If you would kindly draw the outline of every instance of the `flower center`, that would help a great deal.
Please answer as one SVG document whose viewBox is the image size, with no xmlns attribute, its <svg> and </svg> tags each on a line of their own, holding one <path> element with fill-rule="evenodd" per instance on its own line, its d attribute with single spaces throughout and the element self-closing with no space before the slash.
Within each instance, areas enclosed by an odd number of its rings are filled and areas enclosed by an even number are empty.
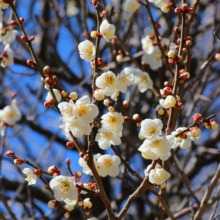
<svg viewBox="0 0 220 220">
<path fill-rule="evenodd" d="M 158 60 L 161 59 L 161 53 L 159 52 L 155 54 L 155 58 Z"/>
<path fill-rule="evenodd" d="M 89 45 L 86 51 L 89 55 L 92 55 L 93 53 L 93 46 L 91 45 Z"/>
<path fill-rule="evenodd" d="M 78 110 L 77 112 L 80 117 L 83 116 L 85 116 L 88 112 L 88 108 L 87 110 L 86 106 L 81 106 Z"/>
<path fill-rule="evenodd" d="M 109 123 L 115 124 L 117 122 L 117 118 L 114 116 L 110 116 L 108 122 Z"/>
<path fill-rule="evenodd" d="M 62 184 L 61 188 L 65 191 L 67 191 L 71 188 L 70 187 L 69 181 L 65 180 L 62 182 Z"/>
<path fill-rule="evenodd" d="M 147 132 L 151 135 L 155 134 L 156 132 L 156 128 L 155 127 L 151 127 L 147 129 Z"/>
<path fill-rule="evenodd" d="M 111 75 L 109 77 L 108 75 L 105 79 L 105 85 L 113 85 L 115 81 L 114 77 Z"/>
<path fill-rule="evenodd" d="M 13 111 L 9 110 L 10 111 L 7 111 L 6 115 L 7 113 L 7 116 L 12 118 L 13 116 Z"/>
<path fill-rule="evenodd" d="M 145 84 L 149 81 L 148 80 L 146 76 L 142 76 L 141 78 L 141 82 Z"/>
<path fill-rule="evenodd" d="M 113 165 L 111 159 L 105 159 L 103 162 L 104 165 L 108 168 L 112 166 Z"/>
<path fill-rule="evenodd" d="M 155 141 L 150 143 L 149 146 L 153 148 L 159 148 L 160 146 L 159 147 L 160 141 L 158 140 Z"/>
<path fill-rule="evenodd" d="M 111 139 L 111 138 L 113 134 L 110 132 L 103 132 L 103 138 L 110 139 Z"/>
</svg>

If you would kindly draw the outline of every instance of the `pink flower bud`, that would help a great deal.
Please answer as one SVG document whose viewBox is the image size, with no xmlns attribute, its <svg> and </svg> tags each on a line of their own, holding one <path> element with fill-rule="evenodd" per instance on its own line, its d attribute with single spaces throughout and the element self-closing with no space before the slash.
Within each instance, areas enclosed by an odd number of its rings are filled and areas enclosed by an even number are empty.
<svg viewBox="0 0 220 220">
<path fill-rule="evenodd" d="M 186 43 L 187 46 L 191 46 L 192 45 L 192 41 L 191 40 L 187 40 Z"/>
<path fill-rule="evenodd" d="M 179 45 L 176 45 L 175 48 L 175 50 L 179 50 Z"/>
<path fill-rule="evenodd" d="M 32 172 L 37 176 L 41 176 L 42 175 L 42 171 L 40 169 L 36 169 Z"/>
<path fill-rule="evenodd" d="M 178 38 L 177 40 L 177 44 L 179 44 L 179 46 L 181 42 L 181 38 Z"/>
<path fill-rule="evenodd" d="M 67 157 L 66 162 L 66 163 L 68 167 L 71 163 L 71 160 L 68 158 Z"/>
<path fill-rule="evenodd" d="M 185 2 L 182 6 L 182 10 L 185 12 L 189 11 L 188 10 L 188 4 L 186 3 Z"/>
<path fill-rule="evenodd" d="M 197 127 L 193 127 L 189 129 L 191 133 L 193 136 L 194 137 L 199 137 L 201 134 L 201 130 Z"/>
<path fill-rule="evenodd" d="M 215 59 L 219 61 L 220 61 L 220 53 L 216 53 L 215 55 Z"/>
<path fill-rule="evenodd" d="M 24 34 L 21 38 L 22 41 L 24 42 L 28 42 L 28 39 Z"/>
<path fill-rule="evenodd" d="M 178 7 L 176 8 L 175 9 L 175 13 L 177 14 L 181 14 L 182 13 L 182 9 Z"/>
<path fill-rule="evenodd" d="M 55 166 L 51 166 L 48 168 L 48 172 L 51 174 L 52 174 L 58 171 L 57 167 L 54 165 Z"/>
<path fill-rule="evenodd" d="M 67 142 L 66 144 L 67 148 L 69 148 L 70 149 L 75 147 L 75 143 L 73 142 Z"/>
<path fill-rule="evenodd" d="M 183 103 L 179 102 L 177 105 L 177 109 L 180 110 L 182 110 L 184 107 Z"/>
<path fill-rule="evenodd" d="M 178 60 L 178 62 L 182 62 L 183 61 L 183 57 L 182 56 L 178 56 L 177 62 Z"/>
<path fill-rule="evenodd" d="M 122 104 L 124 109 L 127 109 L 129 106 L 129 102 L 127 101 L 123 101 L 123 103 Z"/>
<path fill-rule="evenodd" d="M 111 40 L 111 44 L 115 44 L 116 43 L 116 39 L 114 38 L 112 39 Z"/>
<path fill-rule="evenodd" d="M 14 160 L 14 164 L 17 165 L 22 165 L 24 163 L 24 159 L 23 159 L 18 158 Z"/>
<path fill-rule="evenodd" d="M 19 24 L 15 21 L 13 19 L 10 23 L 10 25 L 13 25 L 14 26 Z"/>
<path fill-rule="evenodd" d="M 47 84 L 52 85 L 53 83 L 54 82 L 52 77 L 46 77 L 44 80 Z"/>
<path fill-rule="evenodd" d="M 175 33 L 179 35 L 180 33 L 180 31 L 178 27 L 175 27 L 174 30 Z"/>
<path fill-rule="evenodd" d="M 173 64 L 177 61 L 175 59 L 171 58 L 169 58 L 168 62 L 171 64 Z"/>
<path fill-rule="evenodd" d="M 103 104 L 107 107 L 109 107 L 111 105 L 111 101 L 109 99 L 105 99 L 103 102 Z"/>
<path fill-rule="evenodd" d="M 62 90 L 61 93 L 61 94 L 63 97 L 67 97 L 68 93 L 66 91 Z"/>
<path fill-rule="evenodd" d="M 91 0 L 91 2 L 95 7 L 97 5 L 98 1 L 96 0 Z"/>
<path fill-rule="evenodd" d="M 83 175 L 82 174 L 80 171 L 77 171 L 75 174 L 76 177 L 79 178 Z"/>
<path fill-rule="evenodd" d="M 132 118 L 133 118 L 134 121 L 139 122 L 141 119 L 139 114 L 134 114 Z"/>
<path fill-rule="evenodd" d="M 32 36 L 29 38 L 29 42 L 30 40 L 31 42 L 35 40 L 35 38 L 36 37 Z"/>
<path fill-rule="evenodd" d="M 54 103 L 49 101 L 45 101 L 44 104 L 45 107 L 48 108 L 52 107 Z"/>
<path fill-rule="evenodd" d="M 15 155 L 13 151 L 9 150 L 6 152 L 6 156 L 11 157 L 13 157 Z"/>
<path fill-rule="evenodd" d="M 205 126 L 207 129 L 211 129 L 211 123 L 209 122 L 205 122 Z"/>
<path fill-rule="evenodd" d="M 182 50 L 184 53 L 187 53 L 188 49 L 184 47 Z"/>
<path fill-rule="evenodd" d="M 108 11 L 104 10 L 100 13 L 100 18 L 103 18 L 107 16 L 107 12 Z"/>
<path fill-rule="evenodd" d="M 167 81 L 165 81 L 164 84 L 164 86 L 168 87 L 172 87 L 171 83 Z"/>
<path fill-rule="evenodd" d="M 20 23 L 23 24 L 24 22 L 24 18 L 22 17 L 20 18 L 19 19 Z"/>
<path fill-rule="evenodd" d="M 189 8 L 187 11 L 187 14 L 193 14 L 194 13 L 194 9 L 193 8 Z"/>
<path fill-rule="evenodd" d="M 128 122 L 130 120 L 129 116 L 124 116 L 124 122 Z"/>
<path fill-rule="evenodd" d="M 89 159 L 89 155 L 87 154 L 83 156 L 83 159 L 86 161 L 90 160 Z"/>
<path fill-rule="evenodd" d="M 196 113 L 193 117 L 193 122 L 198 124 L 202 124 L 203 122 L 203 118 L 201 114 Z"/>
<path fill-rule="evenodd" d="M 79 155 L 82 159 L 85 155 L 85 153 L 84 152 L 80 152 Z"/>
<path fill-rule="evenodd" d="M 45 74 L 51 75 L 52 73 L 50 66 L 45 66 L 43 70 Z"/>
<path fill-rule="evenodd" d="M 141 127 L 141 123 L 139 122 L 137 122 L 136 125 L 137 127 Z"/>
<path fill-rule="evenodd" d="M 31 66 L 34 65 L 35 65 L 34 61 L 33 61 L 29 59 L 28 61 L 27 59 L 27 65 Z"/>
</svg>

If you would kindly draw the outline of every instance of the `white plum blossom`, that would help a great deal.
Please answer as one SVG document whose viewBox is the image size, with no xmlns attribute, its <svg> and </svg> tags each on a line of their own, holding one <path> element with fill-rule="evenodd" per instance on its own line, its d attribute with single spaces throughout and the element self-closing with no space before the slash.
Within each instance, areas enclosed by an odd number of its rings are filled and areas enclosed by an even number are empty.
<svg viewBox="0 0 220 220">
<path fill-rule="evenodd" d="M 169 142 L 172 149 L 173 148 L 176 149 L 174 148 L 178 147 L 179 143 L 178 145 L 178 141 L 176 137 L 172 134 L 171 135 L 167 135 L 166 138 Z"/>
<path fill-rule="evenodd" d="M 120 92 L 125 93 L 127 90 L 127 86 L 129 86 L 133 84 L 134 84 L 135 80 L 135 72 L 136 74 L 135 68 L 131 67 L 126 67 L 128 68 L 124 68 L 120 73 L 120 74 L 117 75 L 118 80 L 119 78 L 118 84 L 119 82 L 119 88 L 118 86 Z"/>
<path fill-rule="evenodd" d="M 11 49 L 9 44 L 7 44 L 6 46 L 5 44 L 4 51 L 2 54 L 1 66 L 4 68 L 7 66 L 10 66 L 14 64 L 14 54 L 12 50 L 13 49 Z"/>
<path fill-rule="evenodd" d="M 104 36 L 102 37 L 106 40 L 104 41 L 111 42 L 109 41 L 113 38 L 115 38 L 115 26 L 112 24 L 108 23 L 107 19 L 104 19 L 101 24 L 100 27 L 100 33 Z"/>
<path fill-rule="evenodd" d="M 57 100 L 58 103 L 60 101 L 62 97 L 60 93 L 57 89 L 53 89 L 54 94 Z M 50 101 L 53 97 L 50 93 L 49 91 L 46 97 L 46 101 Z"/>
<path fill-rule="evenodd" d="M 153 184 L 159 185 L 165 183 L 170 177 L 171 176 L 169 172 L 168 172 L 164 169 L 163 169 L 158 163 L 154 169 L 151 169 L 150 173 L 149 174 L 149 181 Z"/>
<path fill-rule="evenodd" d="M 138 8 L 139 10 L 140 4 L 136 2 L 138 1 L 136 0 L 126 0 L 126 1 L 123 6 L 123 8 L 126 12 L 127 11 L 131 13 L 134 13 Z"/>
<path fill-rule="evenodd" d="M 63 118 L 65 122 L 73 119 L 78 119 L 87 123 L 92 123 L 94 118 L 99 114 L 99 111 L 97 106 L 93 104 L 90 104 L 90 98 L 87 96 L 83 96 L 83 97 L 77 100 L 75 104 L 71 99 L 69 102 L 70 103 L 64 102 L 60 103 L 58 106 L 63 116 Z"/>
<path fill-rule="evenodd" d="M 91 41 L 87 40 L 86 40 L 82 42 L 78 45 L 78 46 L 80 57 L 88 62 L 95 58 L 95 56 L 96 50 L 94 45 Z"/>
<path fill-rule="evenodd" d="M 9 125 L 14 125 L 16 121 L 19 121 L 20 120 L 22 116 L 20 111 L 17 105 L 15 104 L 11 104 L 13 105 L 9 105 L 5 106 L 1 112 L 1 120 L 8 124 Z"/>
<path fill-rule="evenodd" d="M 32 169 L 28 168 L 25 168 L 21 171 L 28 176 L 27 177 L 27 178 L 24 179 L 28 182 L 28 185 L 31 185 L 36 184 L 38 178 L 37 175 L 34 174 Z"/>
<path fill-rule="evenodd" d="M 88 219 L 86 220 L 97 220 L 97 218 L 93 217 Z"/>
<path fill-rule="evenodd" d="M 71 131 L 74 137 L 79 138 L 84 135 L 88 135 L 90 134 L 92 129 L 89 123 L 87 123 L 78 119 L 74 119 L 74 118 L 70 120 L 65 123 L 65 132 L 67 132 Z"/>
<path fill-rule="evenodd" d="M 98 158 L 98 163 L 100 166 L 99 172 L 98 170 L 100 176 L 105 177 L 108 175 L 112 177 L 114 177 L 118 176 L 119 172 L 119 166 L 121 162 L 120 158 L 118 156 L 114 155 L 109 155 L 105 154 L 107 155 L 102 155 L 102 156 Z"/>
<path fill-rule="evenodd" d="M 67 3 L 66 12 L 67 16 L 69 17 L 76 16 L 79 12 L 78 7 L 77 9 L 76 5 L 74 1 L 70 1 Z"/>
<path fill-rule="evenodd" d="M 154 140 L 158 139 L 159 135 L 161 135 L 161 131 L 163 127 L 163 124 L 161 120 L 159 119 L 152 119 L 154 120 L 148 119 L 146 119 L 141 122 L 141 128 L 139 134 L 139 138 L 142 139 L 147 139 L 151 141 L 156 141 Z"/>
<path fill-rule="evenodd" d="M 160 99 L 159 101 L 160 105 L 164 108 L 171 108 L 175 106 L 176 104 L 176 100 L 174 96 L 170 95 L 169 95 L 164 99 Z"/>
<path fill-rule="evenodd" d="M 148 54 L 152 54 L 154 50 L 155 47 L 153 45 L 153 41 L 147 37 L 143 38 L 141 41 L 143 50 Z"/>
<path fill-rule="evenodd" d="M 2 36 L 1 34 L 0 37 L 0 42 L 1 42 L 5 45 L 6 45 L 12 42 L 15 38 L 18 33 L 18 31 L 16 30 L 10 30 L 12 31 L 8 30 L 7 30 L 6 34 Z"/>
<path fill-rule="evenodd" d="M 109 112 L 106 114 L 102 115 L 101 120 L 102 118 L 101 122 L 102 126 L 103 129 L 117 133 L 122 131 L 123 127 L 124 118 L 123 117 L 121 113 L 115 112 Z"/>
<path fill-rule="evenodd" d="M 162 8 L 160 9 L 166 13 L 169 12 L 165 10 L 165 11 L 161 9 L 168 4 L 169 4 L 169 1 L 167 0 L 149 0 L 149 2 L 154 3 L 158 8 Z"/>
<path fill-rule="evenodd" d="M 169 141 L 165 138 L 163 137 L 159 137 L 158 139 L 154 141 L 150 141 L 146 139 L 142 145 L 137 149 L 142 152 L 142 156 L 146 159 L 148 159 L 155 160 L 160 158 L 162 160 L 167 160 L 170 156 L 170 151 L 171 149 Z"/>
<path fill-rule="evenodd" d="M 102 129 L 99 129 L 95 139 L 96 142 L 98 142 L 99 147 L 104 150 L 108 149 L 111 145 L 120 145 L 121 143 L 121 139 L 119 138 L 123 135 L 122 134 L 121 132 L 117 133 L 110 131 L 112 130 L 107 130 L 100 128 Z"/>
<path fill-rule="evenodd" d="M 64 200 L 65 204 L 66 202 L 65 209 L 68 210 L 70 212 L 74 210 L 74 206 L 78 205 L 77 204 L 78 199 L 72 200 L 71 200 L 67 198 L 67 199 Z"/>
<path fill-rule="evenodd" d="M 191 147 L 192 141 L 193 139 L 193 141 L 199 138 L 200 137 L 193 137 L 190 131 L 187 131 L 177 137 L 175 137 L 176 139 L 177 144 L 178 142 L 179 147 L 183 149 L 187 149 L 187 148 Z M 187 128 L 184 127 L 180 127 L 175 130 L 177 131 L 173 131 L 171 134 L 171 135 L 175 135 L 174 136 L 179 133 L 185 129 Z"/>
<path fill-rule="evenodd" d="M 171 40 L 167 38 L 163 38 L 161 41 L 161 46 L 162 46 L 165 53 L 168 54 L 169 50 L 175 50 L 175 46 L 177 45 L 172 42 L 169 41 Z"/>
<path fill-rule="evenodd" d="M 96 81 L 95 83 L 98 88 L 101 88 L 104 94 L 104 95 L 108 96 L 112 96 L 115 92 L 118 86 L 118 80 L 116 76 L 112 71 L 107 71 L 109 72 L 104 72 L 101 76 L 97 77 Z"/>
<path fill-rule="evenodd" d="M 149 54 L 145 53 L 142 57 L 142 61 L 149 65 L 152 70 L 156 70 L 161 67 L 162 67 L 162 55 L 158 47 L 156 45 L 153 52 L 154 53 Z"/>
<path fill-rule="evenodd" d="M 93 175 L 92 172 L 88 166 L 86 162 L 83 158 L 79 158 L 79 165 L 83 167 L 83 171 L 82 172 L 88 175 Z M 99 172 L 99 167 L 100 169 L 98 162 L 98 158 L 102 156 L 99 152 L 98 154 L 93 155 L 93 157 L 94 163 L 98 172 Z"/>
<path fill-rule="evenodd" d="M 62 176 L 64 175 L 59 175 L 52 179 L 49 184 L 51 189 L 55 190 L 54 196 L 56 200 L 61 201 L 63 201 L 67 199 L 73 200 L 77 199 L 78 195 L 78 191 L 77 190 L 76 185 L 72 177 Z"/>
<path fill-rule="evenodd" d="M 62 124 L 58 126 L 60 127 L 58 128 L 62 129 L 62 133 L 65 135 L 65 139 L 69 141 L 73 141 L 73 139 L 68 130 L 68 132 L 65 131 L 65 126 L 66 125 Z"/>
<path fill-rule="evenodd" d="M 146 89 L 152 89 L 153 87 L 153 82 L 150 77 L 148 73 L 146 72 L 144 72 L 140 70 L 136 70 L 135 83 L 137 85 L 140 92 L 143 93 L 146 91 L 148 90 Z"/>
<path fill-rule="evenodd" d="M 104 99 L 105 97 L 105 96 L 102 89 L 98 89 L 94 91 L 94 96 L 96 100 L 100 101 Z"/>
<path fill-rule="evenodd" d="M 3 10 L 8 8 L 9 6 L 9 4 L 4 3 L 3 0 L 0 0 L 0 10 Z"/>
</svg>

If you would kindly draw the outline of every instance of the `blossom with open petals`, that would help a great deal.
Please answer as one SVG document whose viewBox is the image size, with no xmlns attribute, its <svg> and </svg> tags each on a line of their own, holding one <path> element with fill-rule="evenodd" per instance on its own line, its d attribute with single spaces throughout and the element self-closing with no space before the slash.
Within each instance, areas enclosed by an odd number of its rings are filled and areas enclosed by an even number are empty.
<svg viewBox="0 0 220 220">
<path fill-rule="evenodd" d="M 101 119 L 102 128 L 109 131 L 115 132 L 117 133 L 122 131 L 123 127 L 124 118 L 121 113 L 115 112 L 109 112 L 106 114 L 102 115 Z"/>
<path fill-rule="evenodd" d="M 16 30 L 10 30 L 12 31 L 8 30 L 5 35 L 1 36 L 0 34 L 0 42 L 1 42 L 5 45 L 11 43 L 15 38 L 18 33 L 18 31 Z"/>
<path fill-rule="evenodd" d="M 5 9 L 9 7 L 9 4 L 4 3 L 4 1 L 2 0 L 0 0 L 0 10 L 1 10 Z"/>
<path fill-rule="evenodd" d="M 153 45 L 153 41 L 147 37 L 143 38 L 141 41 L 143 50 L 148 54 L 152 54 L 154 50 L 155 47 Z"/>
<path fill-rule="evenodd" d="M 6 66 L 10 66 L 14 64 L 14 54 L 12 50 L 13 49 L 11 49 L 9 44 L 6 44 L 4 48 L 4 52 L 1 54 L 2 58 L 1 63 L 1 65 L 4 69 Z"/>
<path fill-rule="evenodd" d="M 138 149 L 138 150 L 142 152 L 142 156 L 146 159 L 148 159 L 155 160 L 160 158 L 162 160 L 167 160 L 170 156 L 170 151 L 171 149 L 170 144 L 167 139 L 163 137 L 159 137 L 157 140 L 153 141 L 151 141 L 147 139 L 144 142 Z"/>
<path fill-rule="evenodd" d="M 103 36 L 103 37 L 107 42 L 111 42 L 109 41 L 113 38 L 115 38 L 115 26 L 112 24 L 108 23 L 107 19 L 104 19 L 101 24 L 100 27 L 100 32 Z"/>
<path fill-rule="evenodd" d="M 175 106 L 176 104 L 176 100 L 174 96 L 170 95 L 169 95 L 164 99 L 160 99 L 159 101 L 160 105 L 164 108 L 171 108 Z"/>
<path fill-rule="evenodd" d="M 126 0 L 126 1 L 123 7 L 124 10 L 130 12 L 130 13 L 134 13 L 138 8 L 139 10 L 140 4 L 136 1 L 138 0 Z"/>
<path fill-rule="evenodd" d="M 28 181 L 28 185 L 31 185 L 36 184 L 38 177 L 34 174 L 32 169 L 28 168 L 24 168 L 22 171 L 22 172 L 27 175 L 27 179 L 26 177 L 25 180 Z"/>
<path fill-rule="evenodd" d="M 100 167 L 99 172 L 98 170 L 100 176 L 105 177 L 108 175 L 114 177 L 118 176 L 119 172 L 119 166 L 121 162 L 120 158 L 118 156 L 114 155 L 109 155 L 105 154 L 107 155 L 102 155 L 102 156 L 98 158 L 98 162 Z"/>
<path fill-rule="evenodd" d="M 163 127 L 163 124 L 161 120 L 159 119 L 152 119 L 154 120 L 148 119 L 146 119 L 141 122 L 141 129 L 139 133 L 139 138 L 142 139 L 147 139 L 151 141 L 156 141 L 154 140 L 158 139 L 159 135 L 161 135 L 161 131 Z"/>
<path fill-rule="evenodd" d="M 61 201 L 63 201 L 67 199 L 73 200 L 77 199 L 78 195 L 78 191 L 77 190 L 76 185 L 72 177 L 62 176 L 64 175 L 59 175 L 51 180 L 49 184 L 51 189 L 55 190 L 54 196 L 56 200 Z"/>
<path fill-rule="evenodd" d="M 100 128 L 102 129 L 99 129 L 95 139 L 95 141 L 97 141 L 100 148 L 104 150 L 108 149 L 111 145 L 120 145 L 121 143 L 121 139 L 119 138 L 123 135 L 122 134 L 121 132 L 117 133 L 110 131 L 112 130 L 107 130 Z"/>
<path fill-rule="evenodd" d="M 57 89 L 53 89 L 53 91 L 57 101 L 58 103 L 60 101 L 62 97 L 60 93 Z M 46 101 L 50 101 L 53 97 L 49 91 L 46 97 Z"/>
<path fill-rule="evenodd" d="M 115 74 L 111 71 L 107 71 L 109 72 L 104 72 L 101 76 L 97 77 L 97 78 L 95 82 L 95 83 L 98 88 L 102 89 L 102 90 L 104 94 L 104 95 L 108 96 L 112 96 L 115 92 L 118 86 L 118 79 Z"/>
<path fill-rule="evenodd" d="M 86 40 L 82 42 L 78 45 L 78 46 L 80 57 L 88 62 L 95 58 L 95 56 L 96 50 L 94 45 L 91 41 L 87 40 Z"/>
<path fill-rule="evenodd" d="M 146 89 L 152 89 L 153 87 L 153 82 L 150 77 L 148 73 L 146 72 L 144 72 L 140 70 L 136 70 L 135 83 L 137 85 L 140 92 L 143 93 L 146 91 L 148 90 Z"/>
<path fill-rule="evenodd" d="M 14 125 L 16 121 L 20 120 L 22 116 L 20 111 L 17 105 L 9 105 L 5 106 L 1 112 L 1 120 L 8 124 L 9 125 Z"/>
</svg>

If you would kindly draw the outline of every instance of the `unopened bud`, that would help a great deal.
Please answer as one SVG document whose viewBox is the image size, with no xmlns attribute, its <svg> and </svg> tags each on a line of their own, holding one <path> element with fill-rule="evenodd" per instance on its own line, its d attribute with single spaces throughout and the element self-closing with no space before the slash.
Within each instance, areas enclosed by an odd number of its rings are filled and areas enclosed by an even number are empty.
<svg viewBox="0 0 220 220">
<path fill-rule="evenodd" d="M 91 0 L 91 2 L 95 7 L 97 5 L 98 1 L 96 0 Z"/>
<path fill-rule="evenodd" d="M 98 37 L 97 33 L 99 32 L 95 31 L 92 31 L 90 36 L 92 36 L 90 37 L 94 39 Z"/>
<path fill-rule="evenodd" d="M 66 91 L 62 90 L 61 93 L 61 94 L 63 97 L 67 97 L 68 93 Z"/>
<path fill-rule="evenodd" d="M 187 46 L 191 46 L 192 45 L 192 41 L 191 40 L 187 40 L 186 43 Z"/>
<path fill-rule="evenodd" d="M 32 172 L 37 176 L 41 176 L 42 175 L 42 171 L 40 169 L 36 169 Z"/>
<path fill-rule="evenodd" d="M 189 7 L 188 6 L 187 2 L 186 4 L 185 2 L 182 6 L 182 10 L 185 12 L 187 12 Z"/>
<path fill-rule="evenodd" d="M 125 100 L 125 102 L 124 100 L 122 104 L 124 109 L 127 109 L 129 106 L 129 102 Z"/>
<path fill-rule="evenodd" d="M 94 91 L 94 95 L 92 96 L 94 96 L 96 100 L 100 101 L 104 99 L 105 97 L 105 96 L 102 89 L 98 89 Z"/>
<path fill-rule="evenodd" d="M 109 107 L 111 105 L 111 101 L 109 99 L 105 99 L 103 102 L 103 104 L 107 107 Z"/>
<path fill-rule="evenodd" d="M 15 21 L 13 19 L 10 23 L 10 25 L 13 25 L 14 26 L 19 24 Z"/>
<path fill-rule="evenodd" d="M 178 56 L 177 60 L 178 62 L 182 62 L 183 61 L 183 57 L 182 56 Z"/>
<path fill-rule="evenodd" d="M 218 123 L 216 121 L 210 120 L 211 128 L 213 130 L 219 129 L 218 128 Z"/>
<path fill-rule="evenodd" d="M 196 113 L 193 117 L 193 122 L 198 124 L 202 124 L 203 122 L 203 118 L 201 114 Z"/>
<path fill-rule="evenodd" d="M 17 165 L 22 165 L 24 163 L 24 159 L 23 159 L 18 158 L 14 160 L 14 164 Z"/>
<path fill-rule="evenodd" d="M 70 94 L 70 98 L 75 101 L 78 97 L 78 94 L 75 92 L 71 92 Z"/>
<path fill-rule="evenodd" d="M 216 53 L 215 55 L 215 59 L 219 61 L 220 61 L 220 53 Z"/>
<path fill-rule="evenodd" d="M 124 122 L 128 122 L 130 120 L 129 116 L 124 116 Z"/>
<path fill-rule="evenodd" d="M 89 155 L 87 154 L 83 156 L 83 159 L 86 161 L 90 160 L 89 159 Z"/>
<path fill-rule="evenodd" d="M 193 127 L 189 129 L 191 133 L 193 136 L 194 137 L 200 137 L 201 133 L 201 130 L 197 127 Z"/>
<path fill-rule="evenodd" d="M 123 61 L 123 55 L 120 54 L 116 56 L 116 59 L 118 63 L 124 62 Z"/>
<path fill-rule="evenodd" d="M 160 115 L 164 115 L 165 114 L 165 110 L 164 109 L 161 105 L 157 105 L 155 109 L 156 113 L 158 113 Z"/>
<path fill-rule="evenodd" d="M 181 14 L 182 13 L 182 9 L 178 7 L 176 8 L 175 9 L 175 13 L 177 14 Z"/>
<path fill-rule="evenodd" d="M 82 174 L 80 171 L 77 171 L 75 174 L 76 177 L 79 178 L 83 175 Z"/>
<path fill-rule="evenodd" d="M 133 118 L 134 121 L 139 122 L 140 120 L 140 115 L 138 114 L 134 114 L 132 118 Z"/>
<path fill-rule="evenodd" d="M 193 14 L 194 13 L 194 9 L 193 8 L 189 8 L 187 11 L 187 14 Z"/>
<path fill-rule="evenodd" d="M 21 38 L 22 41 L 24 42 L 28 42 L 28 39 L 24 34 Z"/>
<path fill-rule="evenodd" d="M 179 102 L 177 105 L 177 109 L 179 110 L 183 110 L 184 106 L 183 103 Z"/>
<path fill-rule="evenodd" d="M 73 142 L 67 142 L 66 144 L 67 148 L 71 149 L 75 147 L 75 143 Z"/>
<path fill-rule="evenodd" d="M 6 152 L 6 156 L 11 157 L 13 157 L 15 155 L 13 151 L 9 150 Z"/>
<path fill-rule="evenodd" d="M 174 29 L 175 33 L 179 35 L 180 33 L 180 31 L 178 27 L 175 27 Z"/>
<path fill-rule="evenodd" d="M 109 112 L 114 112 L 115 111 L 115 107 L 113 106 L 109 106 L 108 109 Z"/>
<path fill-rule="evenodd" d="M 111 44 L 115 44 L 116 43 L 116 39 L 114 38 L 112 39 L 111 40 Z"/>
<path fill-rule="evenodd" d="M 103 18 L 107 16 L 107 12 L 108 11 L 104 10 L 100 13 L 100 18 Z"/>
<path fill-rule="evenodd" d="M 84 152 L 80 152 L 79 155 L 82 159 L 85 155 L 85 153 Z"/>
<path fill-rule="evenodd" d="M 48 203 L 48 207 L 51 208 L 55 208 L 55 207 L 57 203 L 57 201 L 55 200 L 50 200 Z"/>
<path fill-rule="evenodd" d="M 32 36 L 29 38 L 29 42 L 30 40 L 31 42 L 35 40 L 35 38 L 36 37 Z"/>
<path fill-rule="evenodd" d="M 170 82 L 166 81 L 164 82 L 164 86 L 168 87 L 172 87 L 172 84 Z"/>
<path fill-rule="evenodd" d="M 68 158 L 67 157 L 66 162 L 66 163 L 68 167 L 71 163 L 71 160 Z"/>
<path fill-rule="evenodd" d="M 19 19 L 20 23 L 23 24 L 24 22 L 24 18 L 22 17 L 20 18 Z"/>
<path fill-rule="evenodd" d="M 50 66 L 45 66 L 43 70 L 45 74 L 51 75 L 52 73 Z"/>
<path fill-rule="evenodd" d="M 175 51 L 171 50 L 168 52 L 168 57 L 174 59 L 176 59 L 176 55 Z"/>
</svg>

